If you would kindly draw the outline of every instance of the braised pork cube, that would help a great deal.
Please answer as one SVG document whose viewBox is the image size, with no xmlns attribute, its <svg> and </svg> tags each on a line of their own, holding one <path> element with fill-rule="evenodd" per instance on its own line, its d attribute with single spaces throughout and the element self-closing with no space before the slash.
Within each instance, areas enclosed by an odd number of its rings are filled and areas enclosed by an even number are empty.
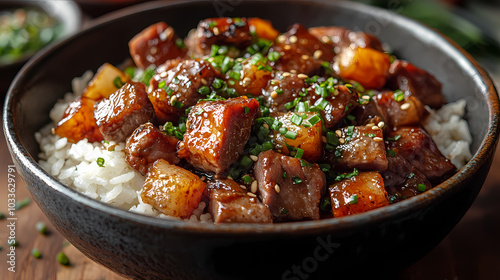
<svg viewBox="0 0 500 280">
<path fill-rule="evenodd" d="M 136 82 L 129 82 L 112 94 L 95 105 L 94 115 L 97 125 L 105 140 L 119 142 L 124 142 L 138 126 L 147 122 L 153 121 L 155 116 L 153 107 L 150 101 L 144 84 Z"/>
<path fill-rule="evenodd" d="M 319 108 L 327 129 L 330 129 L 334 127 L 357 106 L 359 97 L 357 92 L 354 88 L 343 85 L 338 85 L 334 86 L 334 91 L 326 97 L 322 97 L 319 93 L 322 87 L 317 84 L 315 84 L 307 90 L 311 93 L 307 97 L 312 106 Z"/>
<path fill-rule="evenodd" d="M 191 31 L 185 41 L 186 44 L 193 55 L 199 57 L 210 54 L 212 45 L 223 46 L 221 45 L 232 46 L 238 49 L 243 50 L 252 43 L 252 37 L 247 20 L 244 18 L 228 18 L 222 17 L 220 18 L 212 18 L 206 19 L 200 22 L 196 30 Z"/>
<path fill-rule="evenodd" d="M 245 145 L 250 136 L 252 125 L 259 112 L 259 104 L 257 100 L 244 97 L 239 97 L 221 101 L 202 101 L 191 108 L 186 125 L 187 129 L 182 140 L 179 144 L 178 154 L 180 158 L 184 158 L 192 165 L 199 170 L 210 171 L 217 173 L 221 173 L 238 160 L 242 153 Z"/>
<path fill-rule="evenodd" d="M 338 138 L 340 144 L 335 148 L 337 149 L 327 151 L 325 158 L 336 168 L 343 170 L 351 170 L 355 168 L 363 170 L 376 170 L 381 171 L 386 170 L 388 165 L 382 129 L 376 126 L 349 126 L 338 130 L 335 133 Z"/>
<path fill-rule="evenodd" d="M 81 97 L 71 102 L 65 110 L 63 116 L 56 126 L 55 133 L 61 137 L 66 137 L 70 143 L 76 143 L 85 138 L 87 138 L 89 142 L 99 142 L 103 140 L 103 137 L 98 127 L 94 118 L 94 107 L 95 101 L 85 97 Z"/>
<path fill-rule="evenodd" d="M 335 63 L 338 67 L 338 73 L 343 79 L 354 80 L 358 82 L 367 89 L 380 89 L 386 84 L 386 80 L 389 74 L 389 69 L 391 65 L 390 60 L 388 55 L 379 51 L 369 48 L 363 48 L 359 47 L 353 48 L 343 48 L 339 54 L 335 58 Z"/>
<path fill-rule="evenodd" d="M 151 80 L 152 91 L 150 92 L 149 97 L 153 106 L 159 123 L 162 124 L 168 121 L 176 123 L 185 110 L 187 108 L 196 104 L 201 99 L 206 97 L 199 92 L 200 87 L 211 86 L 218 73 L 208 61 L 197 59 L 195 60 L 186 60 L 180 61 L 174 66 L 170 63 L 160 66 Z"/>
<path fill-rule="evenodd" d="M 381 174 L 384 180 L 385 188 L 389 196 L 389 199 L 391 203 L 403 200 L 412 197 L 429 189 L 432 188 L 432 185 L 423 174 L 402 157 L 396 154 L 387 157 L 388 161 L 388 169 L 382 172 Z"/>
<path fill-rule="evenodd" d="M 128 76 L 118 69 L 109 63 L 105 63 L 98 69 L 96 73 L 83 92 L 83 97 L 91 99 L 95 101 L 99 101 L 106 98 L 117 90 L 122 84 L 127 82 L 130 80 Z"/>
<path fill-rule="evenodd" d="M 197 208 L 201 200 L 206 184 L 196 175 L 187 170 L 175 165 L 169 164 L 165 159 L 159 159 L 154 164 L 148 174 L 140 194 L 143 202 L 151 205 L 165 215 L 179 217 L 189 217 L 194 209 Z"/>
<path fill-rule="evenodd" d="M 429 181 L 434 184 L 440 183 L 450 177 L 456 170 L 455 166 L 451 163 L 449 159 L 445 158 L 431 138 L 421 127 L 403 127 L 391 132 L 388 136 L 396 141 L 390 141 L 388 147 L 389 150 L 393 150 L 396 154 L 401 156 L 407 160 L 421 172 L 422 172 Z"/>
<path fill-rule="evenodd" d="M 275 221 L 319 219 L 319 203 L 326 184 L 326 177 L 317 164 L 302 164 L 300 159 L 287 156 L 269 150 L 260 153 L 254 168 L 254 172 L 258 185 L 258 194 L 264 204 L 268 206 L 272 214 Z"/>
<path fill-rule="evenodd" d="M 266 205 L 259 201 L 254 195 L 250 196 L 247 191 L 243 190 L 237 182 L 227 179 L 225 180 L 216 180 L 208 184 L 209 202 L 209 211 L 211 214 L 215 223 L 272 223 L 272 217 L 270 212 Z"/>
<path fill-rule="evenodd" d="M 139 33 L 129 41 L 129 48 L 131 56 L 137 66 L 144 69 L 151 65 L 159 66 L 167 61 L 167 60 L 186 56 L 187 49 L 183 45 L 182 39 L 178 38 L 173 28 L 168 25 L 164 22 L 160 22 L 150 26 Z"/>
<path fill-rule="evenodd" d="M 363 32 L 355 32 L 346 28 L 338 26 L 324 26 L 322 27 L 313 27 L 308 29 L 309 32 L 324 43 L 330 44 L 333 46 L 335 53 L 339 53 L 344 48 L 354 46 L 364 48 L 371 48 L 376 50 L 380 52 L 384 52 L 382 45 L 378 38 L 370 34 Z"/>
<path fill-rule="evenodd" d="M 261 66 L 265 66 L 264 57 L 259 53 L 249 58 L 244 60 L 233 67 L 233 69 L 238 68 L 242 69 L 238 71 L 232 70 L 226 73 L 226 79 L 232 88 L 234 88 L 240 95 L 247 94 L 251 94 L 254 96 L 258 96 L 262 94 L 262 90 L 265 88 L 269 81 L 273 76 L 271 69 L 267 69 Z"/>
<path fill-rule="evenodd" d="M 402 91 L 385 91 L 374 96 L 373 99 L 378 106 L 386 115 L 385 123 L 392 127 L 413 126 L 411 125 L 418 126 L 423 121 L 425 116 L 427 116 L 427 112 L 420 100 L 412 96 L 405 96 Z"/>
<path fill-rule="evenodd" d="M 321 118 L 316 113 L 310 112 L 305 112 L 299 113 L 289 112 L 287 113 L 278 113 L 275 119 L 282 123 L 280 130 L 272 130 L 272 138 L 275 149 L 281 150 L 281 152 L 286 155 L 290 155 L 292 151 L 295 156 L 297 151 L 302 154 L 302 158 L 310 162 L 315 162 L 321 158 L 323 152 L 322 127 Z M 291 152 L 289 147 L 294 148 Z"/>
<path fill-rule="evenodd" d="M 272 79 L 268 83 L 266 87 L 263 91 L 264 96 L 266 96 L 267 105 L 270 107 L 272 112 L 281 112 L 288 111 L 287 107 L 287 103 L 292 102 L 297 98 L 299 98 L 301 92 L 307 92 L 306 85 L 305 81 L 296 74 L 285 73 L 280 71 L 275 71 Z"/>
<path fill-rule="evenodd" d="M 377 171 L 372 171 L 368 172 L 359 172 L 359 174 L 335 183 L 328 188 L 330 196 L 332 208 L 333 217 L 339 217 L 362 213 L 374 209 L 385 206 L 389 204 L 388 196 L 384 186 L 384 182 L 382 177 Z"/>
<path fill-rule="evenodd" d="M 393 90 L 402 89 L 405 93 L 405 95 L 412 95 L 416 97 L 425 105 L 427 105 L 432 108 L 439 108 L 446 103 L 446 100 L 442 93 L 442 85 L 434 76 L 410 63 L 402 60 L 396 60 L 390 67 L 387 79 L 387 87 Z"/>
<path fill-rule="evenodd" d="M 302 74 L 310 75 L 319 74 L 322 61 L 332 61 L 334 54 L 332 48 L 318 39 L 307 31 L 308 30 L 299 24 L 295 24 L 289 28 L 287 32 L 279 36 L 275 45 L 271 46 L 268 53 L 277 52 L 280 54 L 279 58 L 275 61 L 270 62 L 271 66 L 280 71 L 288 72 L 295 71 Z"/>
<path fill-rule="evenodd" d="M 356 106 L 351 113 L 354 117 L 354 119 L 357 125 L 366 125 L 371 124 L 376 125 L 382 122 L 386 125 L 388 117 L 386 110 L 382 110 L 382 108 L 375 102 L 373 97 L 379 93 L 375 91 L 374 92 L 373 96 L 368 94 L 363 94 L 360 99 L 359 106 Z"/>
<path fill-rule="evenodd" d="M 178 140 L 176 137 L 167 135 L 159 131 L 159 129 L 149 122 L 138 127 L 127 140 L 125 150 L 126 160 L 129 165 L 140 172 L 144 175 L 147 173 L 156 160 L 163 159 L 172 164 L 177 164 L 180 160 L 177 156 L 177 146 Z"/>
</svg>

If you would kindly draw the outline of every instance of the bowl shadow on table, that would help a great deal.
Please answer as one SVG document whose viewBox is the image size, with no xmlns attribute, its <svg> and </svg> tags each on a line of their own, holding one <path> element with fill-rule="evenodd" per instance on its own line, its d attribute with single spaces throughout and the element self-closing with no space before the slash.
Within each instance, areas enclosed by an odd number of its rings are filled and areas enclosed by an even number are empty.
<svg viewBox="0 0 500 280">
<path fill-rule="evenodd" d="M 488 149 L 496 145 L 498 135 L 496 119 L 490 121 L 487 112 L 498 115 L 498 100 L 493 86 L 481 71 L 438 35 L 412 21 L 353 3 L 313 3 L 292 0 L 286 6 L 281 3 L 243 2 L 226 16 L 258 16 L 274 20 L 281 31 L 294 22 L 301 22 L 308 26 L 341 24 L 354 29 L 372 22 L 382 22 L 389 14 L 391 22 L 378 36 L 397 50 L 399 55 L 429 70 L 443 79 L 445 93 L 451 102 L 461 97 L 475 97 L 477 109 L 467 113 L 475 139 L 472 147 L 474 151 L 486 145 L 469 166 L 440 186 L 414 198 L 363 214 L 339 219 L 271 225 L 208 225 L 159 220 L 123 211 L 88 198 L 61 184 L 35 163 L 39 148 L 32 134 L 49 122 L 48 112 L 58 98 L 68 91 L 71 79 L 82 74 L 87 69 L 96 70 L 104 61 L 118 65 L 128 56 L 127 41 L 148 25 L 167 19 L 182 37 L 203 18 L 219 16 L 210 2 L 193 4 L 189 2 L 166 7 L 159 3 L 149 3 L 134 10 L 138 13 L 128 14 L 133 10 L 125 10 L 102 19 L 84 32 L 38 57 L 18 76 L 8 99 L 8 111 L 4 113 L 9 147 L 13 152 L 14 160 L 34 199 L 56 228 L 76 247 L 90 258 L 123 275 L 139 279 L 233 279 L 237 278 L 260 279 L 263 275 L 276 278 L 297 279 L 328 277 L 332 279 L 358 278 L 365 274 L 372 277 L 384 275 L 388 278 L 430 251 L 453 227 L 465 213 L 478 193 L 487 174 L 493 155 Z M 276 14 L 275 10 L 282 10 L 286 17 Z M 406 47 L 405 42 L 417 42 Z M 62 71 L 61 65 L 71 65 Z M 422 36 L 430 41 L 420 42 Z"/>
</svg>

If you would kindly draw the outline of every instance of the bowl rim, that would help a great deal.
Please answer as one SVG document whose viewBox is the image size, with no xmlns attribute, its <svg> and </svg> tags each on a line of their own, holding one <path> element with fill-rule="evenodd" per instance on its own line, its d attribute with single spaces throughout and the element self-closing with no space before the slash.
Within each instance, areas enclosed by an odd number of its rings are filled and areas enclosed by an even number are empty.
<svg viewBox="0 0 500 280">
<path fill-rule="evenodd" d="M 481 90 L 488 108 L 488 129 L 485 137 L 481 142 L 477 151 L 469 162 L 454 175 L 446 181 L 419 195 L 400 202 L 359 214 L 350 216 L 312 221 L 293 222 L 270 224 L 227 224 L 195 223 L 186 221 L 158 218 L 117 208 L 106 203 L 92 199 L 65 185 L 40 167 L 34 159 L 22 145 L 13 122 L 13 105 L 15 89 L 27 72 L 45 57 L 63 47 L 66 43 L 103 25 L 133 13 L 146 12 L 151 9 L 181 5 L 193 5 L 207 1 L 190 0 L 186 1 L 157 1 L 144 3 L 116 11 L 96 19 L 89 27 L 60 42 L 42 50 L 29 60 L 15 78 L 8 91 L 4 105 L 3 114 L 3 124 L 4 132 L 10 151 L 14 158 L 30 172 L 39 177 L 42 182 L 54 190 L 80 204 L 106 215 L 115 216 L 135 223 L 166 230 L 192 234 L 215 235 L 294 235 L 315 234 L 333 231 L 352 230 L 356 228 L 388 221 L 392 219 L 398 218 L 446 197 L 458 190 L 460 181 L 465 180 L 470 172 L 474 174 L 478 172 L 490 154 L 494 153 L 499 137 L 499 119 L 500 115 L 498 94 L 494 84 L 485 70 L 466 52 L 457 44 L 450 39 L 434 30 L 416 21 L 389 11 L 353 2 L 314 0 L 313 4 L 333 6 L 348 10 L 359 11 L 371 15 L 378 13 L 390 13 L 393 23 L 406 25 L 410 28 L 423 31 L 444 46 L 461 66 L 477 72 L 476 83 L 482 85 Z M 288 2 L 311 4 L 308 0 L 293 0 Z M 245 6 L 263 2 L 258 1 L 244 1 Z"/>
<path fill-rule="evenodd" d="M 45 12 L 49 15 L 56 18 L 61 23 L 64 25 L 63 31 L 57 38 L 34 53 L 25 54 L 17 60 L 7 64 L 0 64 L 0 70 L 13 68 L 15 67 L 19 67 L 25 63 L 36 53 L 52 45 L 65 39 L 81 30 L 83 23 L 83 15 L 81 9 L 74 0 L 60 1 L 51 1 L 43 0 L 45 1 L 22 0 L 3 0 L 0 5 L 12 6 L 12 8 L 18 8 L 35 7 Z"/>
</svg>

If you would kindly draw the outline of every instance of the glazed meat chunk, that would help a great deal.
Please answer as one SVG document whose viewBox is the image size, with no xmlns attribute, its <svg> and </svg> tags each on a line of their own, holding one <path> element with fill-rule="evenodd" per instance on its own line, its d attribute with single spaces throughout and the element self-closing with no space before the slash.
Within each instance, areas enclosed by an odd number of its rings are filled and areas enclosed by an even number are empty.
<svg viewBox="0 0 500 280">
<path fill-rule="evenodd" d="M 419 99 L 424 105 L 428 105 L 432 108 L 439 108 L 446 103 L 445 97 L 442 93 L 442 85 L 434 76 L 406 61 L 398 60 L 391 64 L 389 71 L 389 75 L 387 79 L 387 87 L 393 90 L 402 89 L 405 93 L 405 95 L 412 95 Z"/>
<path fill-rule="evenodd" d="M 312 75 L 320 73 L 321 65 L 322 61 L 332 61 L 334 55 L 331 46 L 324 43 L 308 32 L 308 30 L 299 24 L 294 24 L 287 32 L 279 36 L 275 45 L 270 48 L 268 52 L 277 52 L 281 54 L 278 60 L 270 63 L 271 66 L 280 71 L 288 72 L 293 70 L 303 74 Z"/>
<path fill-rule="evenodd" d="M 393 139 L 399 138 L 398 140 L 390 142 L 387 148 L 393 150 L 396 154 L 401 156 L 411 163 L 417 169 L 424 174 L 429 181 L 434 184 L 444 181 L 456 171 L 455 167 L 448 159 L 444 157 L 428 134 L 421 127 L 404 127 L 392 132 L 388 135 Z"/>
<path fill-rule="evenodd" d="M 271 150 L 259 153 L 254 172 L 258 185 L 258 194 L 264 204 L 268 206 L 272 214 L 275 221 L 319 219 L 319 203 L 326 184 L 326 179 L 324 174 L 316 164 L 309 164 L 303 165 L 300 159 L 282 155 Z"/>
<path fill-rule="evenodd" d="M 389 204 L 388 198 L 382 177 L 378 172 L 372 171 L 368 172 L 361 172 L 357 175 L 332 184 L 329 188 L 329 192 L 331 201 L 333 216 L 338 217 L 361 213 L 374 209 L 385 206 Z"/>
<path fill-rule="evenodd" d="M 171 27 L 164 22 L 159 22 L 148 27 L 131 39 L 129 43 L 129 48 L 131 56 L 137 66 L 144 69 L 151 65 L 159 66 L 168 60 L 179 57 L 184 57 L 186 54 L 186 48 L 182 47 L 182 40 L 177 37 L 172 27 Z"/>
<path fill-rule="evenodd" d="M 299 78 L 297 74 L 289 74 L 291 73 L 284 74 L 284 72 L 278 71 L 273 72 L 273 78 L 269 82 L 266 87 L 263 91 L 263 95 L 266 96 L 267 104 L 272 112 L 283 112 L 287 111 L 286 104 L 295 100 L 295 99 L 300 97 L 299 93 L 307 91 L 306 84 L 302 78 Z"/>
<path fill-rule="evenodd" d="M 56 124 L 55 133 L 61 137 L 66 137 L 69 142 L 76 143 L 85 138 L 87 138 L 89 142 L 99 142 L 103 140 L 103 137 L 98 127 L 94 118 L 94 107 L 95 101 L 85 97 L 81 97 L 70 103 L 66 109 L 61 120 Z"/>
<path fill-rule="evenodd" d="M 196 103 L 205 96 L 199 93 L 199 89 L 204 86 L 211 86 L 218 73 L 208 61 L 197 59 L 195 60 L 185 60 L 177 62 L 177 64 L 168 63 L 157 68 L 156 73 L 151 80 L 152 92 L 148 95 L 153 105 L 159 123 L 162 124 L 168 121 L 176 123 L 181 115 L 184 113 L 185 109 L 196 104 Z"/>
<path fill-rule="evenodd" d="M 358 105 L 358 93 L 351 87 L 349 88 L 344 85 L 338 85 L 334 86 L 334 91 L 326 97 L 324 98 L 318 93 L 320 88 L 317 83 L 307 90 L 311 93 L 307 97 L 312 106 L 316 106 L 322 110 L 320 112 L 325 122 L 324 123 L 326 128 L 330 129 L 334 127 Z"/>
<path fill-rule="evenodd" d="M 390 91 L 385 91 L 374 96 L 372 100 L 377 104 L 381 111 L 385 112 L 386 117 L 385 120 L 386 124 L 394 128 L 405 126 L 419 125 L 428 114 L 420 100 L 412 96 L 406 96 L 405 98 L 403 91 L 398 91 L 394 92 Z"/>
<path fill-rule="evenodd" d="M 225 180 L 216 180 L 208 184 L 209 202 L 209 211 L 213 218 L 215 223 L 272 223 L 272 217 L 270 212 L 266 205 L 261 202 L 255 197 L 247 195 L 247 192 L 242 189 L 239 184 L 232 180 L 227 179 Z"/>
<path fill-rule="evenodd" d="M 313 27 L 308 29 L 309 32 L 324 43 L 330 44 L 333 46 L 335 53 L 339 53 L 343 48 L 354 46 L 364 48 L 371 48 L 381 52 L 384 52 L 382 45 L 378 38 L 370 34 L 363 32 L 355 32 L 346 28 L 338 26 L 326 26 L 322 27 Z"/>
<path fill-rule="evenodd" d="M 120 89 L 95 105 L 94 115 L 97 125 L 105 140 L 119 142 L 124 142 L 129 135 L 140 125 L 154 120 L 154 110 L 152 105 L 148 98 L 145 85 L 141 83 L 134 82 L 130 82 L 121 87 Z"/>
<path fill-rule="evenodd" d="M 144 185 L 140 194 L 143 202 L 149 204 L 166 215 L 178 217 L 189 217 L 194 209 L 197 208 L 201 200 L 206 185 L 198 176 L 183 168 L 173 165 L 162 159 L 158 159 L 154 164 L 147 176 Z"/>
<path fill-rule="evenodd" d="M 176 137 L 167 135 L 159 131 L 159 129 L 149 122 L 138 127 L 127 140 L 125 150 L 127 163 L 132 167 L 145 175 L 156 160 L 163 159 L 172 164 L 177 164 L 180 160 L 177 156 L 177 144 L 179 140 Z"/>
<path fill-rule="evenodd" d="M 199 57 L 210 54 L 211 46 L 215 45 L 219 46 L 224 45 L 229 46 L 233 46 L 240 50 L 245 48 L 251 44 L 252 40 L 252 36 L 250 32 L 249 26 L 245 18 L 227 18 L 223 17 L 221 18 L 212 18 L 206 19 L 200 22 L 196 30 L 191 31 L 185 41 L 192 54 Z"/>
<path fill-rule="evenodd" d="M 365 170 L 375 170 L 382 171 L 386 169 L 388 165 L 382 129 L 375 126 L 349 126 L 335 132 L 339 140 L 339 144 L 335 150 L 327 151 L 326 159 L 336 168 L 343 170 L 351 170 L 355 168 Z M 372 129 L 375 127 L 378 129 Z"/>
<path fill-rule="evenodd" d="M 184 158 L 197 169 L 211 172 L 220 173 L 224 171 L 232 164 L 236 162 L 243 152 L 244 147 L 250 136 L 252 125 L 259 112 L 259 105 L 257 100 L 244 97 L 239 97 L 221 101 L 202 101 L 191 108 L 186 125 L 187 129 L 183 139 L 179 144 L 178 154 L 180 158 Z"/>
</svg>

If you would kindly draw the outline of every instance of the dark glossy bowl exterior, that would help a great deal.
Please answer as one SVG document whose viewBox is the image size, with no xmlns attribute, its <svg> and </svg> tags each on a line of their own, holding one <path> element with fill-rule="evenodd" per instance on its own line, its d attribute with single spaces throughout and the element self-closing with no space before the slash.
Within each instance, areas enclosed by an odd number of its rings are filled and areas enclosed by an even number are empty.
<svg viewBox="0 0 500 280">
<path fill-rule="evenodd" d="M 92 27 L 32 59 L 16 78 L 6 100 L 3 123 L 9 147 L 17 167 L 36 202 L 59 231 L 82 252 L 92 259 L 125 276 L 140 279 L 234 279 L 238 278 L 257 279 L 309 279 L 321 276 L 358 278 L 363 272 L 373 277 L 382 274 L 391 275 L 422 256 L 442 240 L 468 209 L 482 186 L 489 169 L 498 138 L 499 103 L 497 93 L 490 79 L 471 57 L 435 32 L 412 21 L 389 12 L 352 3 L 291 1 L 283 2 L 212 1 L 201 3 L 185 2 L 177 4 L 148 3 L 110 15 Z M 49 121 L 48 113 L 53 104 L 69 90 L 71 79 L 84 73 L 86 69 L 96 70 L 104 61 L 119 65 L 128 55 L 127 42 L 138 32 L 153 23 L 164 20 L 172 25 L 182 37 L 202 19 L 217 16 L 257 16 L 269 19 L 283 32 L 291 23 L 300 22 L 307 26 L 338 25 L 373 33 L 390 46 L 399 57 L 406 59 L 434 74 L 442 81 L 445 95 L 450 102 L 464 97 L 468 103 L 466 116 L 474 139 L 472 146 L 474 157 L 464 168 L 444 183 L 414 198 L 366 213 L 337 219 L 268 225 L 211 225 L 158 219 L 120 210 L 86 197 L 60 183 L 36 164 L 39 149 L 33 134 Z"/>
<path fill-rule="evenodd" d="M 82 25 L 82 17 L 81 12 L 77 4 L 72 1 L 44 1 L 22 0 L 2 0 L 0 3 L 0 11 L 6 9 L 12 9 L 26 7 L 34 7 L 43 10 L 49 15 L 57 19 L 64 27 L 61 34 L 57 40 L 60 40 L 80 30 Z M 27 55 L 12 63 L 8 64 L 0 64 L 0 97 L 4 97 L 9 86 L 17 73 L 23 65 L 29 59 L 30 55 Z"/>
</svg>

